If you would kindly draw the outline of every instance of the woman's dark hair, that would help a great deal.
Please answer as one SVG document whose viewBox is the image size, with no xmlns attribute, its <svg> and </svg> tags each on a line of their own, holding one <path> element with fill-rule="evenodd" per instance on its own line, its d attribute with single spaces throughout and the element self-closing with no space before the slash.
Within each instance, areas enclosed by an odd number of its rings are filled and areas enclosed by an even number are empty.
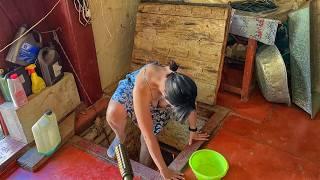
<svg viewBox="0 0 320 180">
<path fill-rule="evenodd" d="M 186 120 L 191 112 L 196 109 L 195 103 L 197 95 L 197 87 L 194 81 L 189 77 L 183 74 L 176 72 L 179 66 L 173 61 L 171 61 L 169 66 L 171 71 L 174 71 L 167 75 L 167 79 L 165 83 L 165 88 L 166 98 L 173 107 L 178 121 L 183 122 Z"/>
</svg>

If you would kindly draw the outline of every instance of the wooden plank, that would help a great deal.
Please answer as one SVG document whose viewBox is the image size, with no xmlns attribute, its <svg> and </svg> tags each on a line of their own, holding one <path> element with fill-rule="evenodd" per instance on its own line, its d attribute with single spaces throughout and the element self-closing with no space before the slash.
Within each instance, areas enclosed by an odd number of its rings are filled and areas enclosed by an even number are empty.
<svg viewBox="0 0 320 180">
<path fill-rule="evenodd" d="M 34 146 L 30 149 L 22 156 L 17 160 L 18 165 L 24 169 L 33 172 L 37 171 L 50 157 L 51 156 L 45 156 L 38 153 L 36 146 Z M 58 149 L 62 146 L 73 136 L 75 131 L 74 129 L 75 117 L 75 113 L 73 113 L 69 116 L 59 124 L 59 128 L 62 141 L 61 142 L 58 148 Z"/>
<path fill-rule="evenodd" d="M 17 141 L 14 139 L 10 137 L 5 137 L 4 139 L 0 140 L 0 174 L 5 171 L 8 165 L 14 161 L 22 154 L 26 151 L 27 145 L 24 143 Z"/>
<path fill-rule="evenodd" d="M 171 120 L 158 135 L 158 137 L 159 141 L 172 147 L 177 149 L 178 150 L 183 151 L 188 144 L 189 137 L 188 122 L 186 122 L 182 124 L 174 120 Z M 200 129 L 204 129 L 202 128 L 209 126 L 206 124 L 218 124 L 224 119 L 218 118 L 212 119 L 212 117 L 216 117 L 215 113 L 221 113 L 219 106 L 210 107 L 212 106 L 206 106 L 205 104 L 199 103 L 197 113 L 198 117 L 197 128 Z M 226 111 L 222 111 L 222 113 L 224 112 Z"/>
<path fill-rule="evenodd" d="M 128 71 L 132 53 L 133 40 L 135 24 L 135 17 L 137 13 L 137 7 L 141 0 L 129 0 L 125 1 L 121 0 L 113 0 L 109 1 L 103 0 L 101 1 L 91 0 L 87 1 L 92 8 L 90 9 L 93 21 L 92 22 L 92 27 L 99 70 L 98 74 L 99 74 L 102 89 L 109 91 L 112 84 L 119 81 Z"/>
<path fill-rule="evenodd" d="M 214 91 L 218 81 L 219 77 L 219 69 L 220 65 L 212 63 L 210 66 L 209 63 L 201 62 L 199 62 L 191 60 L 187 62 L 183 59 L 185 58 L 174 58 L 176 62 L 180 65 L 181 71 L 183 73 L 188 75 L 195 80 L 196 84 L 199 85 L 200 83 L 209 85 L 208 88 L 212 91 L 206 92 L 200 87 L 199 93 L 206 93 L 210 94 L 215 95 Z M 146 63 L 150 62 L 152 62 L 147 60 L 147 61 L 140 59 L 142 58 L 137 58 L 137 53 L 136 56 L 137 59 L 132 59 L 132 69 L 137 69 Z M 161 64 L 167 64 L 171 58 L 165 58 L 168 60 L 162 60 L 164 59 L 157 58 Z M 148 59 L 154 59 L 152 54 Z M 146 56 L 147 54 L 142 55 L 143 53 L 139 52 L 142 56 Z M 136 50 L 135 52 L 136 52 L 140 50 Z M 201 94 L 200 97 L 202 97 Z"/>
<path fill-rule="evenodd" d="M 236 87 L 232 85 L 224 83 L 222 86 L 223 86 L 223 90 L 226 91 L 231 92 L 237 94 L 241 94 L 241 88 L 240 87 Z"/>
<path fill-rule="evenodd" d="M 206 141 L 198 141 L 190 146 L 188 145 L 185 147 L 183 151 L 179 153 L 179 154 L 175 159 L 169 166 L 170 169 L 181 172 L 187 163 L 191 154 L 202 146 L 205 142 Z M 215 105 L 214 110 L 216 112 L 206 124 L 202 130 L 203 131 L 208 132 L 212 136 L 216 135 L 215 134 L 222 124 L 224 118 L 229 114 L 230 110 L 220 106 L 216 106 Z"/>
<path fill-rule="evenodd" d="M 187 4 L 189 5 L 177 4 L 173 4 L 153 3 L 142 3 L 139 7 L 138 11 L 141 13 L 159 14 L 161 15 L 166 14 L 164 15 L 180 16 L 191 17 L 215 19 L 226 19 L 227 17 L 226 10 L 225 6 L 218 7 L 216 6 L 209 6 L 193 5 Z"/>
<path fill-rule="evenodd" d="M 182 151 L 188 143 L 189 135 L 188 126 L 189 128 L 188 122 L 182 124 L 179 122 L 172 120 L 170 120 L 166 126 L 164 128 L 157 136 L 159 141 L 170 146 L 175 148 L 178 150 Z M 197 124 L 198 128 L 198 129 L 202 129 L 206 122 L 206 120 L 200 119 L 199 119 Z"/>
<path fill-rule="evenodd" d="M 107 155 L 106 153 L 107 149 L 103 147 L 86 140 L 78 136 L 74 136 L 71 140 L 70 143 L 71 143 L 76 147 L 104 161 L 117 167 L 117 163 L 114 159 L 110 159 Z M 135 176 L 139 176 L 144 180 L 157 179 L 161 179 L 161 177 L 160 173 L 137 162 L 132 160 L 130 160 L 133 170 Z"/>
<path fill-rule="evenodd" d="M 183 151 L 185 147 L 188 143 L 189 133 L 188 126 L 188 122 L 186 122 L 182 124 L 174 120 L 170 120 L 163 130 L 159 133 L 158 137 L 159 141 L 172 147 L 178 150 Z M 220 113 L 218 112 L 217 111 L 217 107 L 208 106 L 208 105 L 202 103 L 198 103 L 197 106 L 197 115 L 198 119 L 197 126 L 198 129 L 202 129 L 209 120 L 215 113 Z M 221 119 L 216 120 L 219 121 L 223 119 Z"/>
<path fill-rule="evenodd" d="M 223 43 L 223 44 L 221 52 L 221 57 L 222 61 L 220 61 L 219 70 L 219 72 L 218 73 L 220 78 L 218 80 L 217 85 L 215 90 L 215 94 L 219 94 L 218 93 L 220 86 L 221 82 L 221 78 L 223 70 L 225 55 L 227 44 L 227 40 L 229 36 L 229 32 L 231 19 L 231 11 L 229 8 L 229 12 L 227 12 L 225 13 L 229 15 L 228 16 L 226 22 L 228 22 L 225 27 L 224 36 L 226 40 Z"/>
<path fill-rule="evenodd" d="M 224 58 L 224 50 L 226 45 L 227 33 L 229 24 L 230 10 L 229 8 L 174 4 L 148 3 L 142 3 L 139 8 L 139 12 L 137 16 L 134 45 L 131 69 L 136 69 L 150 61 L 157 60 L 162 64 L 166 64 L 171 60 L 175 60 L 180 66 L 182 72 L 192 77 L 195 81 L 198 87 L 198 101 L 213 105 L 216 100 L 216 95 L 219 87 L 221 75 L 221 71 Z"/>
<path fill-rule="evenodd" d="M 157 36 L 163 34 L 170 36 L 171 38 L 179 40 L 178 42 L 182 40 L 198 40 L 221 43 L 223 42 L 224 38 L 223 34 L 226 23 L 225 19 L 204 19 L 200 18 L 175 16 L 142 13 L 137 15 L 136 32 L 144 32 L 144 30 L 148 30 L 152 29 L 157 35 Z M 174 41 L 170 43 L 175 43 L 178 41 Z M 218 35 L 222 33 L 222 37 Z M 217 35 L 215 36 L 209 36 L 211 35 Z"/>
<path fill-rule="evenodd" d="M 182 57 L 173 56 L 171 52 L 171 54 L 162 53 L 161 51 L 163 51 L 158 49 L 153 49 L 150 51 L 145 50 L 141 49 L 136 49 L 133 51 L 134 55 L 132 61 L 133 64 L 143 65 L 147 62 L 148 62 L 153 60 L 148 58 L 158 58 L 155 60 L 157 60 L 161 63 L 166 63 L 171 59 L 175 59 L 176 62 L 181 64 L 181 68 L 185 70 L 195 70 L 200 71 L 202 70 L 207 72 L 205 73 L 209 73 L 212 75 L 216 75 L 213 73 L 217 73 L 219 69 L 219 65 L 217 58 L 221 56 L 217 54 L 216 55 L 212 54 L 212 57 L 209 59 L 201 60 L 200 58 L 200 54 L 198 58 L 196 57 L 191 57 L 191 54 L 187 61 L 186 62 L 186 58 Z M 197 53 L 194 49 L 193 53 L 196 53 L 201 54 L 202 50 L 197 51 Z M 199 68 L 194 68 L 194 66 L 196 66 Z M 189 52 L 186 53 L 189 54 Z"/>
<path fill-rule="evenodd" d="M 50 158 L 38 153 L 37 148 L 34 146 L 30 149 L 22 156 L 17 160 L 18 165 L 24 169 L 29 171 L 34 172 L 38 170 L 41 166 L 42 165 Z"/>
<path fill-rule="evenodd" d="M 199 67 L 195 69 L 196 68 L 191 69 L 192 66 L 187 66 L 189 67 L 184 66 L 180 66 L 181 70 L 182 73 L 186 74 L 192 78 L 196 83 L 198 87 L 202 91 L 199 91 L 199 97 L 206 98 L 210 95 L 209 97 L 214 95 L 216 85 L 219 78 L 218 75 L 219 70 L 214 70 L 219 68 L 219 64 L 215 67 L 211 67 L 215 69 L 213 70 L 209 70 L 209 69 L 205 67 L 201 67 L 201 63 L 194 63 L 193 67 Z M 132 69 L 136 69 L 140 67 L 141 67 L 142 62 L 134 63 L 138 61 L 133 60 Z M 175 59 L 178 64 L 190 64 L 188 63 L 184 63 L 178 59 L 177 58 Z M 168 64 L 165 62 L 161 62 L 160 60 L 160 63 L 164 64 Z M 204 96 L 200 95 L 204 93 Z M 208 89 L 208 91 L 204 90 Z"/>
<path fill-rule="evenodd" d="M 252 82 L 254 68 L 254 64 L 257 46 L 257 41 L 253 39 L 249 39 L 248 41 L 248 45 L 246 55 L 246 59 L 245 63 L 244 72 L 242 83 L 241 96 L 241 100 L 246 102 L 248 101 L 250 89 Z"/>
<path fill-rule="evenodd" d="M 198 90 L 198 94 L 197 101 L 200 102 L 206 103 L 206 102 L 210 101 L 210 102 L 214 101 L 215 103 L 216 96 L 215 92 L 217 88 L 217 86 L 212 86 L 212 84 L 204 83 L 206 82 L 196 81 L 196 83 L 198 87 L 198 89 L 202 89 L 200 90 L 202 91 Z M 209 104 L 208 102 L 207 104 Z"/>
</svg>

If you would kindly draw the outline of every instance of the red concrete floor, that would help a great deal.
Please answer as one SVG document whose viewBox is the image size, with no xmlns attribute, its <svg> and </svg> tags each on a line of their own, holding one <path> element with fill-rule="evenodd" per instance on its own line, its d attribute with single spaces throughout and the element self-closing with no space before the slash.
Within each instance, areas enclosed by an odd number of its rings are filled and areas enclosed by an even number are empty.
<svg viewBox="0 0 320 180">
<path fill-rule="evenodd" d="M 313 180 L 320 179 L 320 115 L 314 120 L 310 120 L 308 115 L 297 107 L 288 107 L 285 105 L 267 103 L 257 90 L 250 98 L 249 102 L 245 103 L 241 102 L 239 96 L 226 93 L 220 92 L 218 98 L 218 104 L 232 109 L 233 113 L 225 120 L 223 125 L 216 136 L 209 141 L 205 148 L 213 149 L 223 154 L 230 164 L 230 168 L 225 179 L 249 180 L 254 179 L 264 179 L 299 180 L 304 179 Z M 37 173 L 30 173 L 21 169 L 16 170 L 8 179 L 116 179 L 120 178 L 118 169 L 80 150 L 68 145 L 57 152 L 49 162 Z M 191 171 L 188 167 L 185 172 L 186 179 L 196 179 Z"/>
<path fill-rule="evenodd" d="M 297 107 L 287 107 L 286 105 L 272 104 L 265 101 L 257 90 L 251 97 L 248 103 L 244 103 L 240 102 L 239 96 L 221 92 L 218 97 L 218 103 L 233 110 L 234 113 L 227 118 L 216 136 L 208 142 L 205 148 L 216 150 L 224 155 L 229 162 L 230 168 L 225 179 L 243 179 L 247 180 L 254 179 L 264 179 L 299 180 L 303 179 L 314 180 L 320 180 L 320 115 L 314 120 L 310 120 L 308 115 Z M 196 179 L 191 171 L 188 167 L 185 173 L 187 179 Z"/>
<path fill-rule="evenodd" d="M 34 173 L 29 172 L 19 168 L 12 174 L 7 178 L 10 180 L 57 180 L 61 179 L 65 180 L 84 179 L 88 180 L 91 179 L 100 179 L 117 180 L 121 179 L 121 177 L 117 167 L 110 165 L 105 162 L 90 155 L 85 152 L 78 149 L 70 145 L 66 145 L 55 154 L 53 156 L 45 166 L 41 168 L 38 172 Z"/>
</svg>

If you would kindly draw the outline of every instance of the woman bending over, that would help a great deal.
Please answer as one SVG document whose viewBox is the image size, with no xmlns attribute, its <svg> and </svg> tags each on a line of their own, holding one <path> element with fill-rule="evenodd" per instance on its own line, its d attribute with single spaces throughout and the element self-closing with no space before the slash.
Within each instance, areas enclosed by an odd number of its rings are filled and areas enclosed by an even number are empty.
<svg viewBox="0 0 320 180">
<path fill-rule="evenodd" d="M 124 142 L 126 135 L 125 129 L 128 116 L 137 124 L 141 131 L 141 139 L 140 162 L 148 166 L 153 160 L 160 172 L 163 178 L 168 179 L 184 179 L 183 174 L 170 170 L 166 165 L 161 153 L 160 147 L 156 136 L 167 123 L 173 111 L 178 121 L 183 122 L 188 119 L 190 132 L 189 141 L 189 145 L 194 140 L 208 140 L 208 134 L 197 132 L 196 124 L 197 120 L 196 111 L 196 107 L 197 87 L 194 81 L 186 75 L 177 72 L 178 67 L 176 63 L 172 61 L 169 66 L 162 66 L 157 63 L 148 64 L 138 70 L 127 75 L 125 79 L 120 81 L 118 86 L 109 103 L 107 111 L 107 121 L 115 133 L 116 137 L 108 149 L 107 153 L 109 157 L 114 158 L 115 154 L 115 147 L 120 143 Z"/>
</svg>

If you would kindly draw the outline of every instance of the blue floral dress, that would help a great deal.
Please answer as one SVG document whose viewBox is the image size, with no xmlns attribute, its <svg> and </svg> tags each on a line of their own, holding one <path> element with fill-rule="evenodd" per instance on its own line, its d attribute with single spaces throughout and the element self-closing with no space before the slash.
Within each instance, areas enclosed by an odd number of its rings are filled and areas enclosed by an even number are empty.
<svg viewBox="0 0 320 180">
<path fill-rule="evenodd" d="M 128 116 L 132 119 L 135 124 L 137 124 L 137 120 L 134 112 L 133 101 L 133 89 L 135 84 L 136 78 L 140 71 L 143 67 L 142 68 L 126 75 L 126 78 L 120 81 L 116 90 L 111 99 L 125 106 Z M 155 135 L 158 134 L 167 123 L 170 118 L 172 117 L 172 113 L 171 108 L 167 107 L 167 108 L 156 107 L 150 106 L 150 111 L 152 115 L 153 123 L 153 132 Z"/>
</svg>

